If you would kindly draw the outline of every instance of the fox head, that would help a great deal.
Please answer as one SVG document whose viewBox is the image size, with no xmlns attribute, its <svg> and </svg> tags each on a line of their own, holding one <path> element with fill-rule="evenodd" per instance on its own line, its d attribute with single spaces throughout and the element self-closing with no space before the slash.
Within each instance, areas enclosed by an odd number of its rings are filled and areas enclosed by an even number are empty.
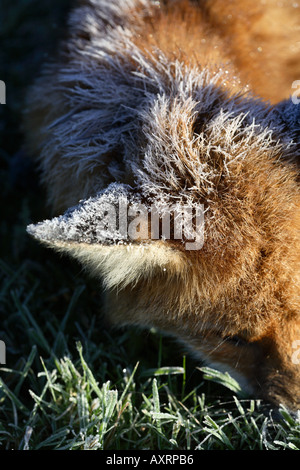
<svg viewBox="0 0 300 470">
<path fill-rule="evenodd" d="M 153 326 L 178 338 L 198 357 L 215 367 L 227 370 L 252 392 L 276 405 L 283 403 L 293 410 L 300 409 L 300 369 L 298 351 L 300 340 L 300 264 L 299 123 L 299 109 L 289 100 L 272 107 L 253 97 L 243 89 L 229 67 L 208 69 L 173 59 L 161 50 L 149 52 L 141 38 L 140 15 L 134 16 L 138 35 L 129 32 L 120 19 L 121 5 L 117 2 L 101 1 L 102 12 L 86 7 L 75 14 L 71 23 L 81 40 L 70 44 L 68 65 L 50 69 L 41 80 L 33 91 L 28 118 L 29 132 L 38 152 L 44 181 L 49 189 L 49 198 L 64 214 L 28 227 L 28 232 L 46 245 L 78 259 L 106 287 L 106 314 L 115 325 Z M 150 24 L 154 34 L 159 20 Z M 143 8 L 151 2 L 142 0 Z M 132 0 L 123 7 L 137 3 Z"/>
<path fill-rule="evenodd" d="M 288 146 L 274 141 L 264 129 L 256 133 L 253 124 L 247 124 L 244 117 L 233 118 L 229 116 L 217 116 L 215 129 L 210 122 L 209 136 L 180 133 L 173 152 L 167 142 L 163 149 L 162 137 L 157 132 L 153 140 L 159 139 L 161 152 L 148 149 L 143 170 L 136 169 L 138 183 L 134 186 L 115 182 L 92 197 L 87 198 L 58 217 L 28 227 L 28 232 L 47 245 L 76 258 L 90 271 L 102 281 L 107 291 L 107 316 L 117 325 L 133 324 L 148 327 L 154 326 L 176 337 L 208 364 L 229 371 L 251 391 L 277 404 L 282 402 L 294 409 L 299 407 L 299 368 L 297 352 L 300 342 L 299 291 L 299 256 L 300 200 L 294 165 L 283 158 L 289 151 Z M 224 136 L 227 132 L 229 147 L 234 142 L 235 155 L 224 152 Z M 175 114 L 171 108 L 169 119 Z M 185 230 L 189 222 L 191 230 Z"/>
</svg>

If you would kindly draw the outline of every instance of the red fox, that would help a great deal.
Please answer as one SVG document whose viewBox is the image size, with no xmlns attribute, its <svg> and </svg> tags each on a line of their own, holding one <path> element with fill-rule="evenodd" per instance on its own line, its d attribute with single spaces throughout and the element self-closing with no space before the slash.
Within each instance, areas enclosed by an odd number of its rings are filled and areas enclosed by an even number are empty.
<svg viewBox="0 0 300 470">
<path fill-rule="evenodd" d="M 29 153 L 37 156 L 42 179 L 48 190 L 48 199 L 53 209 L 53 218 L 28 227 L 29 234 L 54 249 L 73 256 L 102 281 L 106 289 L 106 309 L 112 324 L 152 326 L 175 337 L 209 365 L 227 371 L 254 395 L 266 399 L 275 407 L 282 403 L 292 410 L 300 409 L 300 270 L 300 194 L 299 190 L 300 110 L 292 86 L 300 77 L 300 4 L 289 0 L 240 1 L 234 0 L 85 0 L 71 13 L 68 38 L 63 42 L 55 60 L 47 65 L 29 95 L 25 124 Z"/>
</svg>

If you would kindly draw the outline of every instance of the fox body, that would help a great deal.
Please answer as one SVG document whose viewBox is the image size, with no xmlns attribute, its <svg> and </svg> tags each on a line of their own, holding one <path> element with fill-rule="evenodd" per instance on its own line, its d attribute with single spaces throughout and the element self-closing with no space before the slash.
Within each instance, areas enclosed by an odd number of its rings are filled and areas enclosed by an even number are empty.
<svg viewBox="0 0 300 470">
<path fill-rule="evenodd" d="M 145 327 L 154 326 L 176 337 L 209 364 L 230 372 L 254 393 L 277 405 L 282 403 L 294 410 L 300 408 L 300 370 L 296 347 L 300 338 L 299 264 L 300 260 L 299 128 L 300 108 L 289 97 L 293 80 L 299 78 L 299 7 L 290 1 L 243 2 L 218 0 L 187 1 L 115 0 L 86 0 L 70 15 L 68 39 L 63 43 L 55 61 L 47 66 L 31 92 L 25 117 L 28 151 L 36 155 L 54 213 L 52 219 L 28 227 L 28 232 L 43 243 L 80 260 L 106 287 L 106 308 L 109 319 L 116 325 L 136 324 Z M 149 215 L 151 206 L 156 206 L 161 229 L 164 208 L 174 205 L 191 209 L 202 208 L 201 228 L 204 236 L 198 249 L 186 249 L 188 236 L 153 236 L 153 220 Z M 146 209 L 135 238 L 112 227 L 105 236 L 98 229 L 112 206 L 115 219 L 120 217 L 120 201 Z M 196 220 L 195 212 L 190 211 L 193 228 Z M 169 225 L 174 228 L 176 219 L 173 213 Z M 135 219 L 127 212 L 127 225 Z"/>
</svg>

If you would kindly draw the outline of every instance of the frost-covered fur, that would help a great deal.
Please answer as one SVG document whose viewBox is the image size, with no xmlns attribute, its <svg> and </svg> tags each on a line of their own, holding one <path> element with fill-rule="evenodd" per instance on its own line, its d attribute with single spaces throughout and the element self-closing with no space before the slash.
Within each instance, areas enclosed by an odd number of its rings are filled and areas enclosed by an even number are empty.
<svg viewBox="0 0 300 470">
<path fill-rule="evenodd" d="M 93 2 L 75 11 L 70 20 L 72 34 L 62 61 L 67 57 L 67 65 L 62 65 L 57 71 L 57 64 L 46 69 L 46 77 L 54 73 L 55 80 L 40 80 L 30 96 L 30 110 L 46 114 L 38 128 L 39 156 L 43 177 L 47 183 L 51 205 L 64 209 L 103 188 L 111 181 L 120 180 L 137 181 L 148 188 L 148 175 L 150 174 L 150 192 L 160 190 L 161 182 L 154 188 L 151 176 L 158 171 L 157 178 L 162 172 L 158 170 L 166 163 L 170 170 L 161 177 L 167 181 L 166 192 L 170 192 L 170 178 L 174 178 L 173 165 L 177 166 L 179 171 L 175 179 L 191 178 L 200 171 L 205 182 L 213 177 L 213 169 L 206 164 L 204 156 L 218 146 L 221 134 L 225 137 L 226 160 L 232 158 L 242 149 L 244 155 L 248 146 L 261 147 L 262 152 L 277 138 L 281 123 L 268 107 L 255 99 L 239 97 L 248 87 L 238 87 L 237 96 L 232 96 L 232 83 L 225 92 L 219 88 L 232 77 L 226 66 L 213 64 L 211 68 L 191 67 L 177 60 L 171 61 L 160 49 L 153 52 L 143 51 L 136 42 L 136 35 L 143 31 L 140 15 L 154 15 L 158 6 L 157 2 L 134 0 L 121 2 Z M 288 126 L 285 137 L 288 143 L 285 157 L 296 155 L 290 143 L 296 128 Z M 69 175 L 68 182 L 61 178 L 60 164 L 57 170 L 57 159 L 62 160 L 62 164 Z M 191 169 L 180 168 L 181 155 L 183 147 Z M 195 135 L 194 124 L 202 115 L 199 134 Z M 135 8 L 139 13 L 138 22 L 135 15 L 128 15 Z M 76 187 L 75 191 L 69 188 L 70 176 Z M 233 149 L 233 137 L 239 135 L 239 139 Z M 143 169 L 137 168 L 137 163 L 143 158 Z M 43 100 L 41 104 L 39 88 L 43 87 Z M 90 40 L 78 39 L 78 35 L 89 36 Z M 286 112 L 288 121 L 291 109 L 287 107 Z M 174 179 L 175 191 L 181 190 Z M 269 128 L 276 128 L 275 137 Z M 167 150 L 166 161 L 161 161 Z M 173 157 L 170 164 L 170 150 Z"/>
<path fill-rule="evenodd" d="M 300 106 L 294 105 L 289 98 L 274 106 L 256 95 L 256 80 L 249 75 L 250 83 L 244 82 L 238 54 L 224 37 L 224 27 L 212 29 L 218 18 L 212 16 L 213 2 L 130 0 L 87 0 L 70 16 L 70 34 L 56 61 L 47 66 L 29 96 L 29 108 L 25 116 L 28 148 L 37 155 L 43 181 L 47 185 L 49 202 L 56 213 L 67 210 L 65 214 L 29 227 L 28 232 L 46 244 L 74 256 L 101 278 L 108 289 L 108 316 L 117 324 L 153 325 L 175 335 L 212 363 L 222 363 L 246 377 L 254 390 L 274 402 L 284 401 L 292 407 L 299 406 L 299 371 L 292 361 L 293 341 L 300 338 L 299 322 L 299 253 L 300 205 L 298 180 Z M 154 203 L 169 205 L 176 203 L 193 208 L 200 204 L 205 207 L 205 242 L 202 250 L 187 252 L 180 241 L 172 239 L 127 242 L 115 231 L 105 241 L 95 230 L 106 202 L 115 204 L 118 198 L 127 196 L 148 206 Z M 238 29 L 237 35 L 246 34 Z"/>
</svg>

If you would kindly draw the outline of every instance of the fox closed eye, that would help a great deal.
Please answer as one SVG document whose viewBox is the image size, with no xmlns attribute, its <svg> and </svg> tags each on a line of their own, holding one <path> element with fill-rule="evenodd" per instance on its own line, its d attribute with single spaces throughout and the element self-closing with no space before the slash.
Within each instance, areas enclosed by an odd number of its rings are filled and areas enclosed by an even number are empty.
<svg viewBox="0 0 300 470">
<path fill-rule="evenodd" d="M 227 336 L 222 339 L 226 341 L 226 342 L 231 343 L 236 346 L 246 346 L 250 344 L 244 339 L 239 336 L 235 335 L 232 336 Z"/>
</svg>

